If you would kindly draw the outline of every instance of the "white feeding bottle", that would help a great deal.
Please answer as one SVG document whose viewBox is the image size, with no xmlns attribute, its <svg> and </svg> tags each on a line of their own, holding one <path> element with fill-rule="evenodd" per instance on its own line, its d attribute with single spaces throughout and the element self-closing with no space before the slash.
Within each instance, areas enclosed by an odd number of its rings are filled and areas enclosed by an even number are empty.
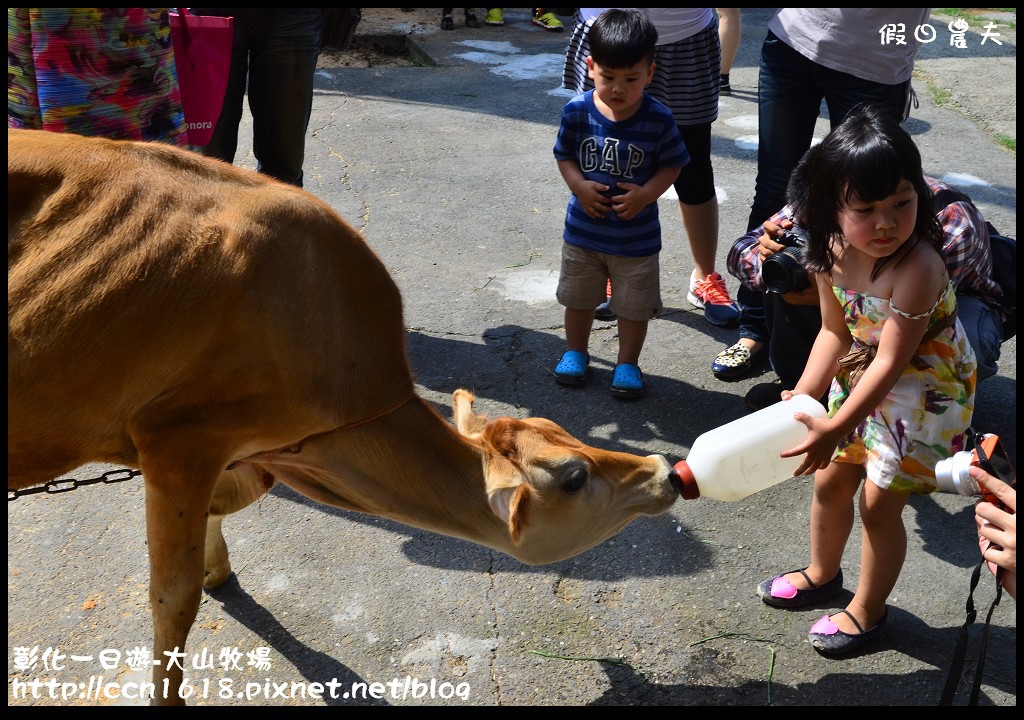
<svg viewBox="0 0 1024 720">
<path fill-rule="evenodd" d="M 828 413 L 819 401 L 807 395 L 794 395 L 788 400 L 779 402 L 702 434 L 695 441 L 686 459 L 677 463 L 674 467 L 681 481 L 681 495 L 687 499 L 706 497 L 722 501 L 736 501 L 793 477 L 804 456 L 781 458 L 779 453 L 800 444 L 807 436 L 807 426 L 793 417 L 795 412 L 803 412 L 813 417 L 824 418 Z"/>
</svg>

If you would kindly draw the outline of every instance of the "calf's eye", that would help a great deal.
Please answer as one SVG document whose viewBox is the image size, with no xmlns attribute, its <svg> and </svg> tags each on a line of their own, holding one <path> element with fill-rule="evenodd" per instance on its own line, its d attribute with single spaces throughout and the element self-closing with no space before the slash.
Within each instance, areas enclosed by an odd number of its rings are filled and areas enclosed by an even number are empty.
<svg viewBox="0 0 1024 720">
<path fill-rule="evenodd" d="M 565 492 L 571 494 L 579 492 L 586 483 L 589 477 L 588 471 L 582 467 L 574 470 L 566 477 L 560 488 Z"/>
</svg>

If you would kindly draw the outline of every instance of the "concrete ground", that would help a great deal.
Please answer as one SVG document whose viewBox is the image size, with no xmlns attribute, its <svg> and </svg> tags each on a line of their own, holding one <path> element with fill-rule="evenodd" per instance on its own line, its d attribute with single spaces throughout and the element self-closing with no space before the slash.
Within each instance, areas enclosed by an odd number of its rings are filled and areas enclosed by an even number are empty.
<svg viewBox="0 0 1024 720">
<path fill-rule="evenodd" d="M 493 551 L 384 520 L 324 507 L 282 488 L 224 523 L 237 578 L 204 598 L 189 642 L 191 654 L 242 653 L 239 667 L 190 669 L 195 705 L 545 705 L 801 705 L 924 706 L 939 704 L 976 557 L 971 498 L 940 494 L 912 499 L 905 512 L 908 558 L 890 601 L 890 626 L 884 638 L 848 658 L 827 660 L 810 648 L 805 634 L 817 617 L 848 602 L 859 575 L 859 519 L 844 556 L 846 591 L 832 603 L 788 612 L 764 606 L 753 592 L 760 579 L 806 564 L 810 481 L 797 478 L 735 503 L 681 500 L 663 515 L 636 521 L 617 536 L 575 558 L 549 566 L 528 567 Z M 596 322 L 591 348 L 596 373 L 588 386 L 577 391 L 554 384 L 550 371 L 563 348 L 562 309 L 554 300 L 566 191 L 550 154 L 565 94 L 558 90 L 565 37 L 532 27 L 525 9 L 507 9 L 505 27 L 445 31 L 395 10 L 364 9 L 365 30 L 406 38 L 430 66 L 319 69 L 307 150 L 306 189 L 327 201 L 359 228 L 387 265 L 405 295 L 408 346 L 420 393 L 447 415 L 452 390 L 468 386 L 491 415 L 548 416 L 593 445 L 684 459 L 699 434 L 747 413 L 742 397 L 751 385 L 774 378 L 769 370 L 732 383 L 719 382 L 708 371 L 715 354 L 735 340 L 735 331 L 712 327 L 684 298 L 692 262 L 674 198 L 660 200 L 666 243 L 661 259 L 665 313 L 652 323 L 642 362 L 650 389 L 642 402 L 621 403 L 607 392 L 616 349 L 615 326 Z M 146 673 L 84 661 L 47 673 L 40 663 L 47 648 L 81 656 L 151 645 L 142 485 L 138 480 L 11 501 L 8 512 L 9 706 L 136 704 L 133 700 L 17 696 L 14 682 L 50 676 L 75 684 L 100 675 L 123 684 L 147 679 Z M 966 50 L 935 44 L 922 52 L 915 84 L 921 101 L 907 125 L 923 151 L 926 172 L 957 182 L 1003 232 L 1016 237 L 1016 156 L 996 139 L 1007 131 L 1000 117 L 978 121 L 968 110 L 987 102 L 1015 121 L 1016 43 L 983 47 L 973 25 Z M 744 8 L 744 38 L 714 132 L 713 151 L 721 212 L 720 261 L 744 228 L 756 171 L 756 63 L 768 11 Z M 992 617 L 980 705 L 1016 706 L 1016 612 L 1006 596 Z M 1002 436 L 1016 460 L 1016 339 L 1004 343 L 999 374 L 979 387 L 975 426 Z M 273 697 L 273 682 L 299 690 L 334 680 L 345 694 L 335 698 Z M 363 699 L 349 689 L 394 680 L 410 691 Z M 976 625 L 956 704 L 965 705 L 981 630 Z M 31 671 L 14 665 L 17 648 L 36 649 L 40 661 Z M 975 596 L 983 615 L 995 593 L 987 576 Z M 250 167 L 251 124 L 245 121 L 239 163 Z M 247 664 L 266 648 L 269 667 Z M 82 479 L 105 468 L 92 466 L 73 475 Z"/>
</svg>

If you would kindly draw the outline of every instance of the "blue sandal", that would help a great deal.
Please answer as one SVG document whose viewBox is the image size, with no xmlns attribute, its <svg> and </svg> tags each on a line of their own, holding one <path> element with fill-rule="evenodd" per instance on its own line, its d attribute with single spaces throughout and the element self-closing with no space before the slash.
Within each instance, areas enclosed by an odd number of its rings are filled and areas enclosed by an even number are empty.
<svg viewBox="0 0 1024 720">
<path fill-rule="evenodd" d="M 554 371 L 556 381 L 566 386 L 578 386 L 583 385 L 586 379 L 590 358 L 588 354 L 577 351 L 567 350 L 563 354 Z"/>
<path fill-rule="evenodd" d="M 610 388 L 613 395 L 623 398 L 637 398 L 643 396 L 645 389 L 642 373 L 639 367 L 634 364 L 624 363 L 616 366 L 613 376 L 613 380 Z"/>
</svg>

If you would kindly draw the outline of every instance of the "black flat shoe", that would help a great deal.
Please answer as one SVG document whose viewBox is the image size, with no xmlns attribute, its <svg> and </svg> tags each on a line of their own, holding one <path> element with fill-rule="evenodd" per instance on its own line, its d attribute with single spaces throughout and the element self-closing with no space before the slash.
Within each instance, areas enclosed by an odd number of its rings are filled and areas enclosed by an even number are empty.
<svg viewBox="0 0 1024 720">
<path fill-rule="evenodd" d="M 804 569 L 788 572 L 800 572 L 811 586 L 801 591 L 784 579 L 785 573 L 779 576 L 762 581 L 757 588 L 757 593 L 764 603 L 775 607 L 786 608 L 800 607 L 825 601 L 834 597 L 841 593 L 843 589 L 843 574 L 841 569 L 833 579 L 826 583 L 818 586 L 811 582 Z"/>
<path fill-rule="evenodd" d="M 858 634 L 850 634 L 840 631 L 827 613 L 811 627 L 808 638 L 812 646 L 821 653 L 827 655 L 843 655 L 880 636 L 886 628 L 888 615 L 887 607 L 881 619 L 874 627 L 865 631 L 854 617 L 845 609 L 837 612 L 847 615 L 859 631 Z"/>
</svg>

